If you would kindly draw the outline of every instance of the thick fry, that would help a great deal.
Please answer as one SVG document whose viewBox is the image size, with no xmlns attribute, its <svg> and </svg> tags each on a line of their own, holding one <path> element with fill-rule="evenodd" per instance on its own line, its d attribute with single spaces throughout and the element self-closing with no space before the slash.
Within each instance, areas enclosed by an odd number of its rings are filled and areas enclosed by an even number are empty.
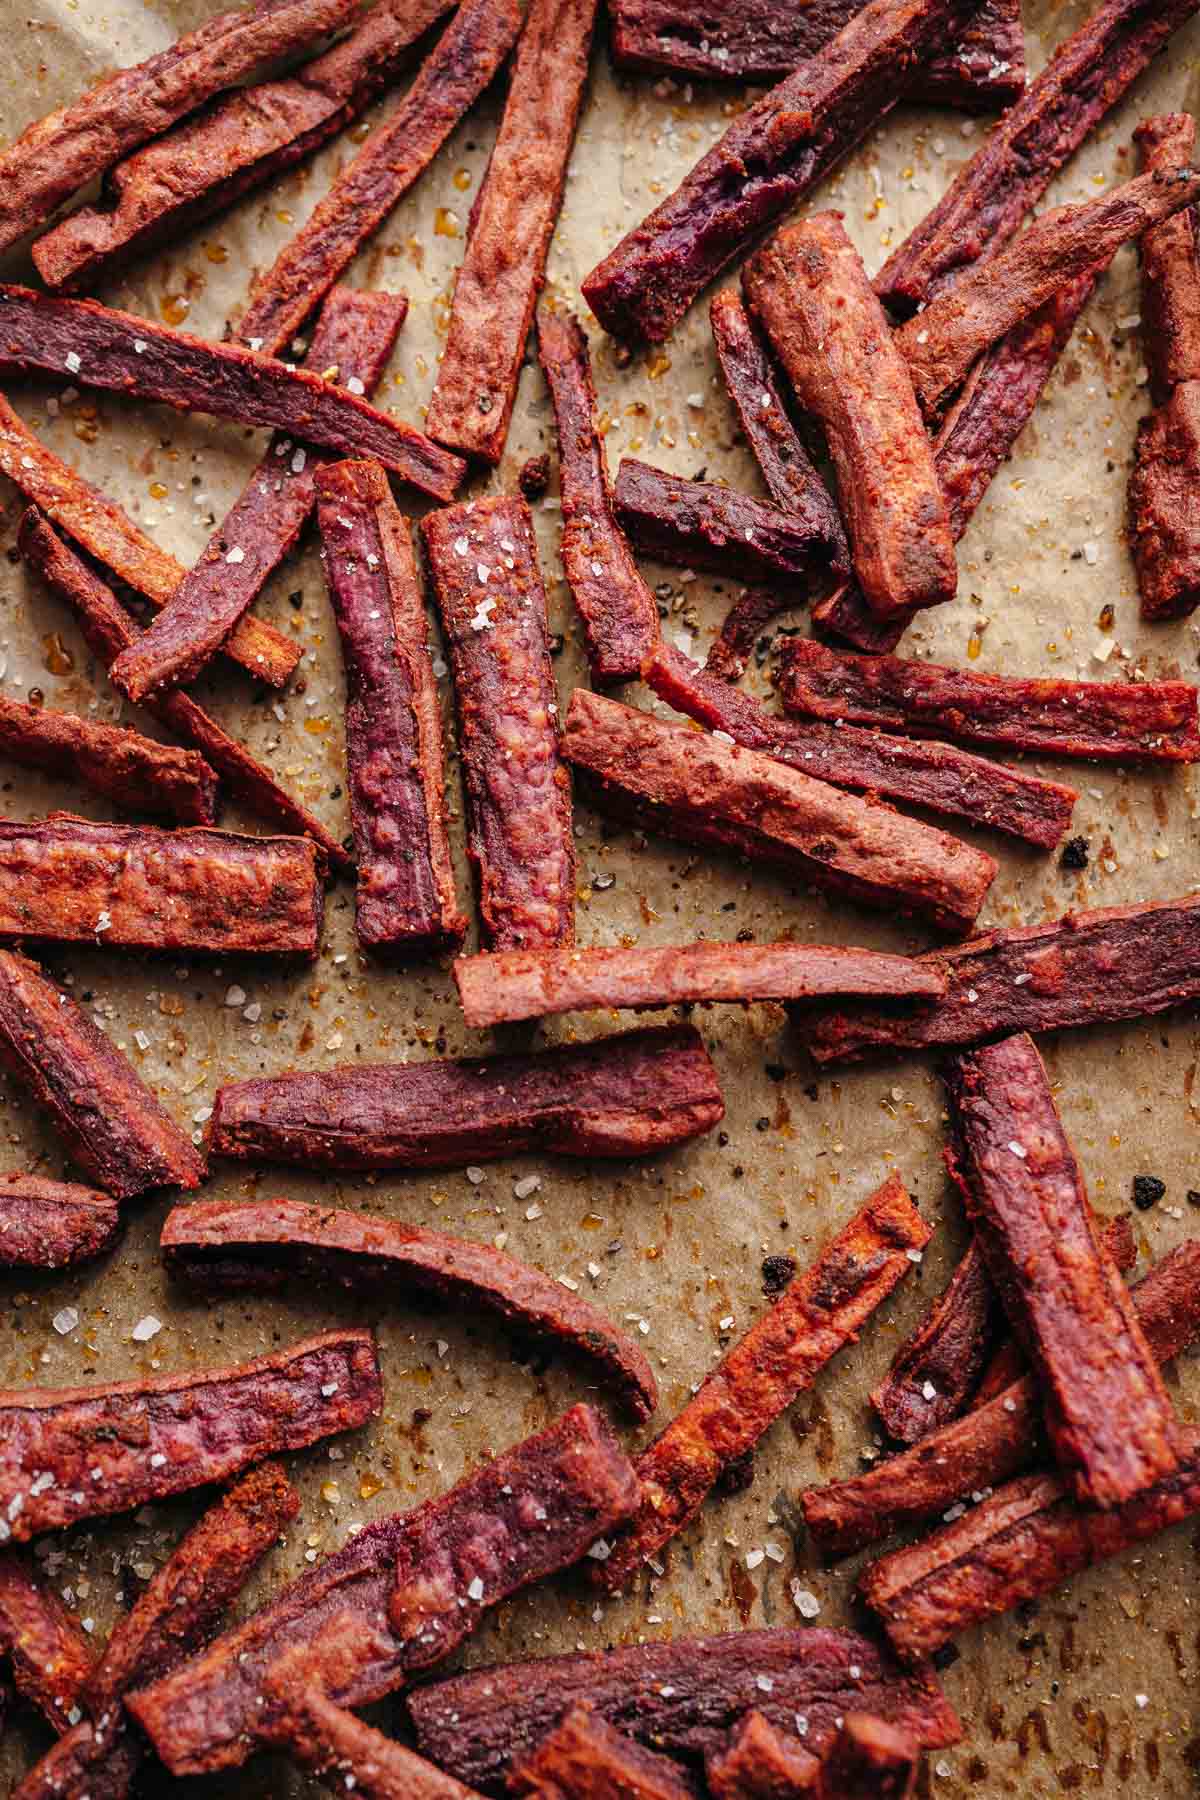
<svg viewBox="0 0 1200 1800">
<path fill-rule="evenodd" d="M 857 581 L 871 609 L 883 618 L 953 598 L 957 585 L 957 568 L 949 517 L 908 372 L 886 319 L 838 215 L 823 212 L 779 232 L 743 269 L 743 286 L 749 304 L 764 327 L 802 404 L 821 421 L 838 475 L 839 494 Z"/>
<path fill-rule="evenodd" d="M 0 1550 L 0 1654 L 10 1657 L 16 1689 L 36 1706 L 57 1733 L 68 1730 L 70 1714 L 76 1709 L 83 1687 L 93 1670 L 95 1659 L 88 1637 L 57 1595 L 36 1573 L 28 1557 L 11 1548 Z"/>
<path fill-rule="evenodd" d="M 27 767 L 72 777 L 129 811 L 167 816 L 183 823 L 211 825 L 216 815 L 217 775 L 198 753 L 157 743 L 130 729 L 106 725 L 67 713 L 63 713 L 0 697 L 0 756 Z"/>
<path fill-rule="evenodd" d="M 815 1795 L 820 1763 L 795 1738 L 775 1728 L 757 1709 L 747 1712 L 734 1729 L 727 1744 L 707 1756 L 705 1763 L 705 1781 L 715 1800 L 796 1800 Z"/>
<path fill-rule="evenodd" d="M 120 1225 L 118 1204 L 107 1195 L 75 1184 L 49 1180 L 41 1176 L 17 1173 L 0 1176 L 0 1266 L 51 1269 L 68 1268 L 102 1254 L 115 1241 Z"/>
</svg>

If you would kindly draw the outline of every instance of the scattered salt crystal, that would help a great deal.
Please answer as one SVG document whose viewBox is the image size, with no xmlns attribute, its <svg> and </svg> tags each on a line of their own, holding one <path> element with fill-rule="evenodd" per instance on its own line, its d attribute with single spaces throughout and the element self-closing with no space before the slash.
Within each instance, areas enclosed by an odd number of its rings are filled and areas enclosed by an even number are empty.
<svg viewBox="0 0 1200 1800">
<path fill-rule="evenodd" d="M 765 1693 L 769 1693 L 773 1691 L 774 1683 L 773 1679 L 765 1675 L 760 1675 L 756 1677 L 756 1687 L 761 1691 Z"/>
<path fill-rule="evenodd" d="M 325 1383 L 321 1385 L 321 1395 L 327 1398 L 332 1397 L 338 1390 L 338 1383 L 335 1381 Z"/>
<path fill-rule="evenodd" d="M 474 1185 L 478 1185 L 482 1183 L 485 1177 L 485 1172 L 481 1167 L 475 1166 L 468 1166 L 465 1171 L 468 1181 Z"/>
<path fill-rule="evenodd" d="M 612 1547 L 605 1539 L 600 1538 L 590 1547 L 586 1554 L 590 1558 L 599 1562 L 606 1561 L 611 1556 Z"/>
<path fill-rule="evenodd" d="M 1094 566 L 1098 563 L 1099 551 L 1099 544 L 1094 540 L 1086 540 L 1082 546 L 1085 562 L 1090 566 Z"/>
<path fill-rule="evenodd" d="M 71 351 L 65 356 L 65 365 L 68 371 L 74 374 L 79 372 L 81 368 L 81 359 L 78 353 Z"/>
<path fill-rule="evenodd" d="M 212 1116 L 212 1107 L 206 1105 L 199 1108 L 193 1113 L 192 1118 L 194 1124 L 201 1125 L 207 1122 Z"/>
<path fill-rule="evenodd" d="M 560 1275 L 557 1279 L 561 1285 L 571 1291 L 578 1291 L 580 1285 L 578 1280 L 565 1275 Z"/>
<path fill-rule="evenodd" d="M 1010 1152 L 1022 1160 L 1025 1160 L 1027 1155 L 1026 1149 L 1018 1142 L 1014 1140 L 1009 1142 L 1006 1146 Z"/>
<path fill-rule="evenodd" d="M 532 1194 L 538 1191 L 542 1185 L 540 1177 L 536 1175 L 531 1175 L 520 1179 L 514 1183 L 514 1196 L 519 1200 L 528 1198 Z"/>
<path fill-rule="evenodd" d="M 760 1549 L 755 1549 L 747 1552 L 745 1559 L 745 1564 L 748 1570 L 752 1570 L 758 1567 L 764 1561 L 764 1551 Z"/>
<path fill-rule="evenodd" d="M 162 1330 L 162 1322 L 152 1314 L 148 1314 L 138 1321 L 133 1328 L 131 1334 L 132 1339 L 137 1342 L 148 1342 Z"/>
<path fill-rule="evenodd" d="M 1144 1693 L 1136 1693 L 1134 1697 L 1135 1703 L 1139 1709 L 1145 1709 L 1149 1703 L 1149 1696 Z"/>
<path fill-rule="evenodd" d="M 261 1003 L 255 1002 L 243 1008 L 242 1016 L 247 1022 L 256 1023 L 261 1019 L 262 1013 L 262 1008 Z"/>
<path fill-rule="evenodd" d="M 157 1468 L 164 1466 L 167 1461 L 166 1455 L 160 1452 L 156 1452 L 150 1458 L 150 1467 Z"/>
<path fill-rule="evenodd" d="M 465 557 L 468 555 L 470 546 L 468 537 L 464 534 L 456 538 L 453 545 L 453 550 L 456 555 L 460 557 Z"/>
<path fill-rule="evenodd" d="M 923 1383 L 922 1391 L 922 1395 L 925 1400 L 931 1402 L 937 1397 L 937 1389 L 931 1381 L 927 1380 Z"/>
<path fill-rule="evenodd" d="M 79 1314 L 75 1308 L 68 1307 L 62 1309 L 54 1316 L 52 1323 L 54 1330 L 61 1335 L 67 1335 L 79 1325 Z"/>
<path fill-rule="evenodd" d="M 467 1590 L 467 1597 L 473 1601 L 479 1601 L 483 1599 L 484 1593 L 484 1585 L 481 1578 L 477 1576 L 470 1583 Z"/>
<path fill-rule="evenodd" d="M 524 1215 L 527 1221 L 533 1222 L 543 1216 L 543 1210 L 540 1205 L 534 1201 L 526 1210 Z"/>
<path fill-rule="evenodd" d="M 920 1264 L 923 1259 L 923 1252 L 915 1248 L 909 1248 L 905 1253 L 908 1260 L 915 1264 Z"/>
<path fill-rule="evenodd" d="M 819 1600 L 813 1592 L 802 1587 L 798 1579 L 793 1579 L 790 1589 L 792 1599 L 801 1616 L 810 1619 L 818 1617 L 821 1609 Z"/>
<path fill-rule="evenodd" d="M 689 408 L 698 410 L 703 408 L 704 403 L 702 395 L 698 390 L 688 394 L 686 398 L 686 402 Z"/>
<path fill-rule="evenodd" d="M 245 552 L 243 548 L 239 546 L 234 546 L 227 554 L 225 560 L 228 564 L 239 565 L 245 561 Z"/>
<path fill-rule="evenodd" d="M 243 988 L 236 984 L 229 987 L 224 999 L 224 1005 L 233 1008 L 240 1008 L 247 1001 L 247 994 Z"/>
<path fill-rule="evenodd" d="M 150 1047 L 151 1040 L 146 1032 L 138 1028 L 133 1034 L 135 1042 L 140 1050 L 145 1051 Z"/>
<path fill-rule="evenodd" d="M 139 338 L 134 340 L 133 346 L 135 353 L 142 354 L 147 350 L 147 342 Z"/>
<path fill-rule="evenodd" d="M 436 1352 L 439 1360 L 444 1358 L 448 1351 L 449 1345 L 447 1341 L 440 1339 L 436 1341 Z"/>
<path fill-rule="evenodd" d="M 348 391 L 356 395 L 361 396 L 365 394 L 365 388 L 364 384 L 360 378 L 352 375 L 347 380 L 345 384 Z"/>
</svg>

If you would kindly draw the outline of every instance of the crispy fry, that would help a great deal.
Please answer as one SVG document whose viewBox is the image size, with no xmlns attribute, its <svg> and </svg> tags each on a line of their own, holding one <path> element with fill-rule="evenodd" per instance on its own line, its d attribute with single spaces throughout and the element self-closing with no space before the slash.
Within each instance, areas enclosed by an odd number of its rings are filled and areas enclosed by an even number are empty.
<svg viewBox="0 0 1200 1800">
<path fill-rule="evenodd" d="M 616 1535 L 610 1554 L 597 1565 L 597 1579 L 610 1593 L 621 1589 L 643 1564 L 695 1517 L 724 1469 L 753 1450 L 759 1438 L 859 1329 L 913 1266 L 909 1253 L 922 1251 L 931 1234 L 896 1175 L 891 1176 L 820 1256 L 746 1333 L 705 1379 L 695 1396 L 636 1461 L 643 1496 L 634 1519 Z"/>
<path fill-rule="evenodd" d="M 459 749 L 470 812 L 468 852 L 476 870 L 483 943 L 492 950 L 570 944 L 574 938 L 575 861 L 569 778 L 560 756 L 557 697 L 550 654 L 545 593 L 529 507 L 522 499 L 500 495 L 427 514 L 422 524 L 423 541 L 452 662 L 459 729 Z"/>
<path fill-rule="evenodd" d="M 316 847 L 308 838 L 251 836 L 206 829 L 166 831 L 155 827 L 107 825 L 61 813 L 27 824 L 0 820 L 0 942 L 102 943 L 123 948 L 315 956 L 320 939 L 324 897 L 319 878 Z"/>
<path fill-rule="evenodd" d="M 565 757 L 593 779 L 589 789 L 601 807 L 668 835 L 792 870 L 817 886 L 848 894 L 866 904 L 915 911 L 948 930 L 970 928 L 996 871 L 993 859 L 940 831 L 897 814 L 883 804 L 844 793 L 757 752 L 739 749 L 578 688 L 572 696 L 563 739 Z"/>
<path fill-rule="evenodd" d="M 1140 423 L 1129 487 L 1130 545 L 1137 570 L 1142 617 L 1150 621 L 1189 616 L 1200 603 L 1200 536 L 1193 502 L 1200 478 L 1200 380 L 1188 380 L 1175 387 L 1167 400 Z"/>
<path fill-rule="evenodd" d="M 908 1549 L 892 1553 L 869 1566 L 858 1586 L 863 1599 L 876 1615 L 894 1649 L 906 1660 L 927 1657 L 973 1624 L 1057 1589 L 1075 1574 L 1192 1516 L 1200 1507 L 1200 1432 L 1184 1433 L 1184 1460 L 1172 1475 L 1111 1511 L 1081 1508 L 1062 1479 L 1042 1474 L 1027 1475 L 1001 1488 L 960 1519 Z"/>
<path fill-rule="evenodd" d="M 716 1075 L 697 1031 L 688 1026 L 646 1029 L 535 1054 L 393 1066 L 365 1065 L 313 1074 L 299 1073 L 229 1084 L 217 1091 L 209 1139 L 214 1154 L 320 1168 L 452 1167 L 501 1158 L 535 1147 L 557 1154 L 609 1157 L 650 1154 L 715 1127 L 725 1112 Z"/>
<path fill-rule="evenodd" d="M 695 1800 L 696 1788 L 675 1761 L 652 1751 L 615 1729 L 584 1704 L 571 1707 L 554 1730 L 541 1739 L 532 1752 L 509 1770 L 506 1785 L 509 1793 L 545 1800 L 645 1800 Z"/>
<path fill-rule="evenodd" d="M 934 1046 L 969 1045 L 1012 1032 L 1062 1029 L 1155 1014 L 1200 995 L 1200 898 L 1189 896 L 1177 900 L 1075 913 L 1048 924 L 992 931 L 929 957 L 939 962 L 950 983 L 946 997 L 917 1015 L 860 1009 L 796 1016 L 811 1055 L 822 1064 Z"/>
<path fill-rule="evenodd" d="M 802 404 L 822 422 L 835 468 L 857 582 L 872 611 L 885 618 L 953 598 L 957 584 L 957 569 L 948 512 L 909 376 L 885 317 L 838 214 L 822 212 L 779 232 L 742 270 L 746 299 L 765 329 Z"/>
<path fill-rule="evenodd" d="M 392 1293 L 407 1287 L 434 1294 L 456 1306 L 493 1312 L 522 1335 L 535 1336 L 588 1361 L 605 1376 L 637 1420 L 648 1419 L 657 1403 L 657 1385 L 645 1355 L 596 1308 L 538 1270 L 492 1246 L 383 1219 L 278 1199 L 246 1205 L 215 1201 L 177 1207 L 164 1223 L 160 1244 L 168 1270 L 199 1292 L 215 1295 L 245 1291 L 288 1292 L 297 1271 L 359 1291 Z"/>
<path fill-rule="evenodd" d="M 157 607 L 165 606 L 187 575 L 185 568 L 160 548 L 116 505 L 40 442 L 0 394 L 0 470 L 12 480 L 21 493 L 118 580 L 127 584 Z M 298 662 L 303 648 L 263 621 L 246 616 L 223 647 L 226 654 L 249 674 L 278 688 L 285 684 Z"/>
<path fill-rule="evenodd" d="M 73 1160 L 107 1193 L 122 1201 L 162 1186 L 197 1187 L 205 1176 L 205 1161 L 104 1032 L 29 959 L 0 949 L 0 1063 L 47 1109 Z"/>
<path fill-rule="evenodd" d="M 979 258 L 999 254 L 1057 173 L 1167 43 L 1174 31 L 1196 13 L 1198 0 L 1102 0 L 1100 5 L 1062 45 L 1012 108 L 999 121 L 923 221 L 892 254 L 875 282 L 876 290 L 889 307 L 905 316 L 950 285 L 957 271 Z"/>
<path fill-rule="evenodd" d="M 342 462 L 322 469 L 315 480 L 325 572 L 342 647 L 347 691 L 345 733 L 351 815 L 358 855 L 356 933 L 364 949 L 421 954 L 461 944 L 468 921 L 458 905 L 444 807 L 445 766 L 437 687 L 427 643 L 428 627 L 408 526 L 396 507 L 384 471 L 374 463 Z"/>
<path fill-rule="evenodd" d="M 10 1657 L 16 1689 L 36 1706 L 57 1733 L 65 1732 L 96 1660 L 87 1636 L 55 1592 L 37 1575 L 29 1558 L 11 1548 L 0 1550 L 0 1654 Z"/>
<path fill-rule="evenodd" d="M 0 1393 L 0 1497 L 13 1539 L 21 1540 L 88 1518 L 106 1516 L 226 1478 L 267 1455 L 302 1447 L 364 1423 L 382 1408 L 382 1388 L 375 1345 L 369 1330 L 348 1330 L 315 1336 L 241 1366 L 74 1389 L 25 1389 Z"/>
<path fill-rule="evenodd" d="M 0 372 L 61 374 L 65 371 L 82 385 L 165 403 L 184 412 L 196 411 L 284 431 L 301 443 L 315 443 L 343 454 L 375 458 L 407 482 L 442 502 L 453 497 L 466 465 L 417 431 L 304 369 L 290 368 L 270 355 L 228 343 L 214 343 L 137 316 L 106 308 L 91 300 L 63 299 L 9 284 L 0 286 Z"/>
<path fill-rule="evenodd" d="M 805 1796 L 815 1796 L 820 1764 L 795 1738 L 777 1729 L 757 1709 L 746 1713 L 733 1730 L 726 1745 L 708 1755 L 705 1764 L 706 1783 L 715 1800 L 799 1800 Z"/>
<path fill-rule="evenodd" d="M 0 700 L 0 755 L 24 766 L 72 777 L 129 811 L 165 815 L 182 823 L 212 825 L 216 814 L 217 775 L 198 753 L 162 745 L 127 728 L 110 726 L 72 715 L 4 698 Z"/>
<path fill-rule="evenodd" d="M 839 529 L 833 539 L 828 533 L 828 506 L 818 500 L 804 512 L 780 510 L 716 483 L 685 480 L 627 456 L 620 462 L 614 496 L 617 519 L 632 543 L 649 558 L 685 567 L 702 568 L 737 579 L 794 582 L 832 565 L 845 542 Z"/>
<path fill-rule="evenodd" d="M 956 1741 L 962 1730 L 929 1668 L 905 1672 L 873 1643 L 852 1633 L 813 1628 L 754 1630 L 480 1668 L 414 1690 L 407 1701 L 421 1751 L 461 1780 L 481 1789 L 497 1789 L 510 1766 L 528 1754 L 571 1704 L 587 1703 L 612 1726 L 659 1750 L 695 1760 L 723 1745 L 731 1725 L 753 1706 L 782 1731 L 794 1730 L 798 1711 L 809 1721 L 805 1745 L 819 1755 L 828 1749 L 846 1712 L 870 1711 L 906 1729 L 923 1747 L 934 1748 Z"/>
<path fill-rule="evenodd" d="M 503 452 L 537 296 L 544 283 L 547 255 L 561 206 L 567 168 L 584 94 L 597 0 L 532 0 L 517 48 L 507 102 L 481 190 L 472 209 L 465 257 L 457 275 L 447 337 L 425 423 L 430 436 L 454 449 L 496 465 Z"/>
<path fill-rule="evenodd" d="M 885 993 L 892 996 L 934 997 L 941 989 L 926 973 L 913 976 L 913 960 L 855 949 L 782 943 L 766 945 L 704 943 L 657 948 L 603 948 L 554 951 L 512 951 L 457 958 L 454 975 L 465 1018 L 474 1028 L 577 1010 L 656 1007 L 704 1001 L 807 998 L 842 992 Z"/>
<path fill-rule="evenodd" d="M 0 1266 L 57 1269 L 71 1267 L 100 1255 L 115 1241 L 120 1225 L 118 1204 L 108 1195 L 75 1184 L 53 1181 L 37 1175 L 15 1173 L 0 1176 Z"/>
<path fill-rule="evenodd" d="M 834 722 L 847 720 L 925 735 L 936 734 L 1043 754 L 1112 761 L 1194 762 L 1200 758 L 1200 725 L 1195 684 L 1184 682 L 1084 682 L 1021 678 L 954 669 L 922 661 L 840 654 L 810 639 L 792 639 L 783 647 L 777 683 L 787 711 Z"/>
<path fill-rule="evenodd" d="M 589 665 L 594 681 L 605 683 L 633 677 L 660 634 L 657 607 L 615 519 L 605 449 L 596 424 L 597 403 L 586 336 L 576 318 L 541 307 L 537 324 L 539 359 L 550 390 L 557 426 L 562 520 L 561 554 L 564 571 L 583 624 Z"/>
</svg>

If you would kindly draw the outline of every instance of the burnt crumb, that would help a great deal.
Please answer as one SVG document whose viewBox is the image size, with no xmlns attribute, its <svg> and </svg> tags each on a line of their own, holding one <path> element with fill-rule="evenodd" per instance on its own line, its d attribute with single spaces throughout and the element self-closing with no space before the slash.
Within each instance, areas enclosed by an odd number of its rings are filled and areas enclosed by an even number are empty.
<svg viewBox="0 0 1200 1800">
<path fill-rule="evenodd" d="M 539 500 L 545 495 L 549 484 L 550 472 L 550 460 L 548 454 L 543 453 L 525 460 L 518 474 L 518 484 L 524 497 L 531 502 Z"/>
<path fill-rule="evenodd" d="M 765 1067 L 765 1073 L 772 1082 L 780 1083 L 787 1079 L 790 1072 L 786 1066 L 775 1063 L 767 1063 Z"/>
<path fill-rule="evenodd" d="M 815 1102 L 819 1099 L 819 1085 L 815 1081 L 805 1085 L 803 1091 L 805 1095 L 810 1101 Z"/>
<path fill-rule="evenodd" d="M 1143 1211 L 1149 1210 L 1162 1199 L 1166 1191 L 1166 1183 L 1159 1178 L 1148 1175 L 1139 1175 L 1134 1177 L 1132 1185 L 1132 1198 L 1134 1206 Z"/>
<path fill-rule="evenodd" d="M 1088 866 L 1089 858 L 1089 840 L 1083 836 L 1076 836 L 1067 841 L 1061 855 L 1061 867 L 1070 870 L 1082 870 Z"/>
<path fill-rule="evenodd" d="M 295 611 L 301 611 L 303 604 L 303 592 L 298 590 L 288 594 L 288 603 Z"/>
<path fill-rule="evenodd" d="M 762 1116 L 755 1121 L 755 1129 L 760 1132 L 764 1132 L 770 1129 L 770 1117 Z"/>
<path fill-rule="evenodd" d="M 717 1146 L 723 1148 L 728 1146 L 730 1142 L 729 1133 L 724 1130 L 720 1130 L 717 1135 Z"/>
<path fill-rule="evenodd" d="M 947 1644 L 934 1651 L 931 1658 L 934 1668 L 940 1672 L 952 1666 L 960 1659 L 961 1653 L 955 1645 Z"/>
<path fill-rule="evenodd" d="M 1186 1192 L 1186 1199 L 1189 1205 L 1196 1207 L 1200 1207 L 1200 1190 L 1188 1189 Z"/>
<path fill-rule="evenodd" d="M 789 1285 L 796 1272 L 796 1264 L 794 1258 L 781 1254 L 771 1254 L 764 1259 L 761 1266 L 763 1281 L 762 1289 L 764 1296 L 771 1300 L 777 1299 Z"/>
<path fill-rule="evenodd" d="M 750 1450 L 732 1460 L 724 1465 L 714 1485 L 714 1491 L 726 1497 L 744 1491 L 752 1485 L 754 1478 L 754 1451 Z"/>
</svg>

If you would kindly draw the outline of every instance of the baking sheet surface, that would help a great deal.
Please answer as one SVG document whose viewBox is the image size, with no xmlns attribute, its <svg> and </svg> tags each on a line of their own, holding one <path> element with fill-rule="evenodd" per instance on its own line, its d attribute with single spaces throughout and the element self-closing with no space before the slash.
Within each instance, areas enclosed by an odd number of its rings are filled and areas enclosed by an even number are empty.
<svg viewBox="0 0 1200 1800">
<path fill-rule="evenodd" d="M 664 1577 L 611 1604 L 564 1580 L 501 1607 L 467 1649 L 467 1663 L 798 1620 L 794 1585 L 818 1597 L 821 1623 L 848 1622 L 854 1564 L 826 1572 L 800 1535 L 794 1494 L 809 1482 L 851 1472 L 876 1441 L 866 1394 L 963 1245 L 962 1220 L 941 1172 L 942 1100 L 931 1067 L 917 1060 L 818 1079 L 774 1006 L 695 1012 L 726 1086 L 724 1131 L 646 1165 L 586 1166 L 530 1156 L 467 1174 L 335 1180 L 218 1165 L 206 1193 L 320 1199 L 490 1240 L 574 1282 L 642 1341 L 662 1384 L 660 1424 L 763 1305 L 761 1260 L 780 1251 L 807 1262 L 891 1168 L 899 1169 L 937 1230 L 928 1254 L 894 1299 L 764 1440 L 749 1491 L 714 1503 L 672 1549 Z M 314 1289 L 208 1307 L 171 1291 L 156 1257 L 161 1202 L 133 1207 L 118 1251 L 89 1271 L 3 1282 L 0 1382 L 57 1385 L 233 1362 L 342 1321 L 376 1325 L 386 1380 L 385 1414 L 371 1429 L 290 1459 L 304 1511 L 242 1603 L 254 1604 L 364 1521 L 428 1497 L 583 1394 L 577 1378 L 549 1362 L 517 1363 L 503 1333 L 464 1313 L 420 1311 L 404 1298 L 368 1306 Z M 962 542 L 958 602 L 923 617 L 904 649 L 978 669 L 1075 677 L 1197 675 L 1198 625 L 1141 626 L 1121 521 L 1136 420 L 1147 407 L 1136 255 L 1124 250 L 1098 291 L 1033 420 Z M 968 1726 L 965 1743 L 934 1758 L 929 1791 L 940 1796 L 1194 1794 L 1200 1762 L 1196 1526 L 1185 1526 L 965 1638 L 945 1686 Z M 138 960 L 103 951 L 48 957 L 179 1118 L 199 1132 L 220 1081 L 264 1072 L 477 1051 L 491 1040 L 464 1030 L 446 969 L 383 973 L 356 954 L 350 890 L 332 889 L 325 946 L 312 969 Z M 1166 1198 L 1136 1220 L 1142 1266 L 1199 1227 L 1195 1019 L 1183 1015 L 1051 1040 L 1043 1048 L 1099 1211 L 1127 1207 L 1135 1174 L 1161 1175 Z M 798 891 L 783 879 L 610 828 L 580 806 L 578 933 L 584 945 L 738 935 L 922 949 L 932 941 L 913 927 Z M 261 434 L 45 384 L 11 393 L 24 417 L 186 564 L 195 559 L 257 459 Z M 550 266 L 552 292 L 578 307 L 578 280 L 710 144 L 751 90 L 615 77 L 600 46 Z M 1053 919 L 1069 907 L 1165 898 L 1197 887 L 1197 776 L 1035 764 L 1081 789 L 1073 828 L 1090 842 L 1086 871 L 977 833 L 1001 864 L 982 924 Z M 311 538 L 271 584 L 259 610 L 305 644 L 301 676 L 284 696 L 259 694 L 227 667 L 200 685 L 206 704 L 339 832 L 346 829 L 338 649 Z M 408 292 L 413 305 L 379 402 L 418 423 L 430 393 L 466 224 L 498 117 L 494 93 L 471 116 L 351 271 L 355 283 Z M 611 466 L 625 453 L 762 491 L 722 393 L 700 304 L 665 347 L 623 358 L 589 321 Z M 347 139 L 98 292 L 102 300 L 215 337 L 353 147 Z M 214 9 L 159 0 L 7 0 L 0 82 L 3 139 L 110 68 L 148 55 Z M 838 206 L 872 270 L 938 197 L 985 127 L 951 112 L 903 109 L 809 203 Z M 107 720 L 126 716 L 62 610 L 8 555 L 0 564 L 0 689 Z M 46 1566 L 99 1639 L 200 1508 L 190 1497 L 54 1540 Z M 1050 201 L 1080 200 L 1133 172 L 1132 126 L 1153 112 L 1196 105 L 1200 25 L 1192 24 L 1053 186 Z M 652 567 L 673 638 L 702 658 L 733 594 L 729 586 Z M 578 632 L 560 572 L 555 488 L 537 514 L 564 700 L 584 674 Z M 60 1145 L 17 1091 L 0 1082 L 3 1167 L 65 1171 Z M 552 414 L 537 366 L 526 366 L 504 464 L 484 487 L 512 489 L 523 458 L 553 446 Z M 3 811 L 27 818 L 61 805 L 105 817 L 104 805 L 59 783 L 3 768 Z M 286 1765 L 263 1760 L 191 1791 L 245 1797 L 308 1792 Z M 1081 22 L 1085 5 L 1025 0 L 1031 65 Z M 496 1036 L 509 1044 L 601 1034 L 619 1021 L 593 1015 Z M 0 1746 L 4 1792 L 44 1740 L 22 1721 Z M 1195 1419 L 1200 1369 L 1185 1355 L 1169 1379 L 1183 1416 Z M 0 547 L 13 545 L 21 502 L 7 482 L 0 491 Z M 150 1314 L 163 1328 L 145 1344 L 130 1334 Z"/>
</svg>

